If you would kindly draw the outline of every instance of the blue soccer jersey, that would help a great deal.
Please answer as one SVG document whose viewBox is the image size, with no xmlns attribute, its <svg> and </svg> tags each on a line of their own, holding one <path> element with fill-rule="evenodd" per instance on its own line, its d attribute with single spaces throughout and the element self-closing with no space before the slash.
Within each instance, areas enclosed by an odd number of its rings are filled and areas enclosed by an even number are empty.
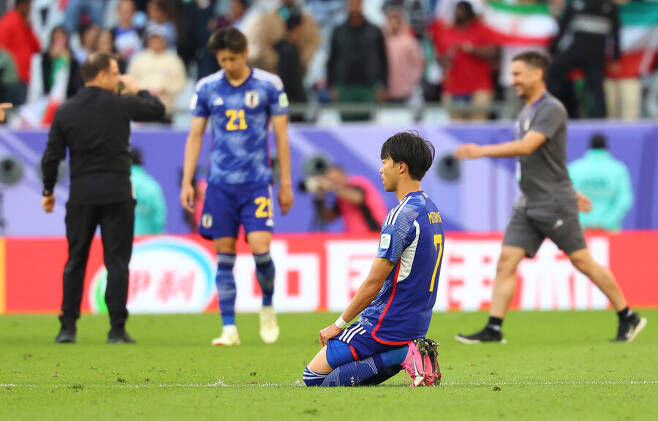
<svg viewBox="0 0 658 421">
<path fill-rule="evenodd" d="M 272 182 L 272 174 L 269 160 L 268 137 L 269 118 L 274 115 L 288 114 L 288 100 L 283 88 L 283 83 L 278 76 L 259 69 L 252 68 L 249 76 L 239 87 L 230 84 L 223 70 L 204 78 L 199 81 L 191 103 L 191 111 L 193 115 L 210 119 L 213 140 L 208 178 L 208 182 L 215 185 L 228 184 L 267 184 Z"/>
<path fill-rule="evenodd" d="M 385 258 L 396 264 L 374 301 L 362 312 L 360 323 L 374 339 L 383 344 L 394 345 L 402 344 L 419 337 L 425 337 L 429 326 L 437 294 L 439 276 L 445 238 L 441 218 L 436 206 L 423 191 L 409 193 L 395 208 L 390 211 L 382 226 L 377 257 Z"/>
</svg>

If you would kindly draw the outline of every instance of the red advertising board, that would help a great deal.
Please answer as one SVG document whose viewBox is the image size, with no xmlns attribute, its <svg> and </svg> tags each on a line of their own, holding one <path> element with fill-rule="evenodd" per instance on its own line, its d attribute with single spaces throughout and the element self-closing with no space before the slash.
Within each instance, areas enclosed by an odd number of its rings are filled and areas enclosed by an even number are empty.
<svg viewBox="0 0 658 421">
<path fill-rule="evenodd" d="M 274 304 L 280 312 L 339 310 L 344 308 L 368 272 L 376 251 L 377 238 L 339 235 L 277 235 L 271 247 L 277 270 Z M 217 311 L 217 302 L 214 284 L 215 256 L 211 243 L 193 236 L 138 237 L 135 244 L 130 270 L 129 310 L 133 313 L 171 313 Z M 65 238 L 0 238 L 0 313 L 32 313 L 57 312 L 61 301 L 61 279 L 67 252 Z M 435 310 L 476 310 L 488 308 L 497 258 L 501 245 L 501 234 L 478 234 L 448 233 Z M 595 309 L 608 307 L 608 301 L 585 277 L 573 269 L 568 260 L 551 242 L 545 242 L 535 258 L 524 260 L 518 270 L 519 285 L 511 307 L 521 309 Z M 613 233 L 588 235 L 590 250 L 595 259 L 614 272 L 632 307 L 658 307 L 658 268 L 653 262 L 658 244 L 658 232 Z M 260 305 L 260 292 L 255 277 L 253 259 L 245 244 L 240 244 L 235 269 L 238 291 L 236 306 L 238 311 L 256 311 Z M 101 312 L 105 310 L 103 300 L 106 273 L 103 265 L 101 239 L 95 239 L 89 257 L 82 306 L 84 312 Z"/>
</svg>

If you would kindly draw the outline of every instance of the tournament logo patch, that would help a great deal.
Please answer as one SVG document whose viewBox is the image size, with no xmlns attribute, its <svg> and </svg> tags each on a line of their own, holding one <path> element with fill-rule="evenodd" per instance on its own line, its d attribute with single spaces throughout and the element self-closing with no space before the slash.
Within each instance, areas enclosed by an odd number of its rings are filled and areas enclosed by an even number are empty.
<svg viewBox="0 0 658 421">
<path fill-rule="evenodd" d="M 284 108 L 289 106 L 289 101 L 287 96 L 286 93 L 281 93 L 278 100 L 279 104 L 280 107 Z"/>
<path fill-rule="evenodd" d="M 388 249 L 390 245 L 391 239 L 391 235 L 389 234 L 382 234 L 380 239 L 380 243 L 379 248 L 382 249 Z"/>
<path fill-rule="evenodd" d="M 191 99 L 190 106 L 190 110 L 194 110 L 196 107 L 198 99 L 198 95 L 196 94 L 194 94 Z"/>
<path fill-rule="evenodd" d="M 259 102 L 259 95 L 258 91 L 251 90 L 253 91 L 247 91 L 245 94 L 245 105 L 250 108 L 254 108 L 258 106 Z"/>
<path fill-rule="evenodd" d="M 213 222 L 213 219 L 211 214 L 206 213 L 202 215 L 201 223 L 202 227 L 207 229 L 211 227 Z"/>
<path fill-rule="evenodd" d="M 529 118 L 524 121 L 524 131 L 528 131 L 530 127 L 530 123 L 531 123 Z"/>
</svg>

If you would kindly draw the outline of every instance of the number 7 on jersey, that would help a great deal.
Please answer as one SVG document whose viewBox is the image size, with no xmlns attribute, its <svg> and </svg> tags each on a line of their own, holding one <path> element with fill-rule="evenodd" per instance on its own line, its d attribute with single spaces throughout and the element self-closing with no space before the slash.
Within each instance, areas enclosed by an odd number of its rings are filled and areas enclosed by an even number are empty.
<svg viewBox="0 0 658 421">
<path fill-rule="evenodd" d="M 438 254 L 431 281 L 429 292 L 432 292 L 433 290 L 438 269 L 441 260 L 443 249 L 443 234 L 435 234 L 433 237 L 434 246 L 438 253 Z"/>
</svg>

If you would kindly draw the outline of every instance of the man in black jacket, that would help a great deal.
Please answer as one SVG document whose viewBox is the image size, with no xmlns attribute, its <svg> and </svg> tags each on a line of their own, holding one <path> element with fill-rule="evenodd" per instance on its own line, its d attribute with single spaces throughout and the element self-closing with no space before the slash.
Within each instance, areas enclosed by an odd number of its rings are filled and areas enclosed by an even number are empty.
<svg viewBox="0 0 658 421">
<path fill-rule="evenodd" d="M 567 79 L 568 73 L 572 70 L 578 68 L 584 71 L 587 92 L 591 99 L 591 110 L 588 117 L 595 118 L 606 118 L 606 107 L 603 86 L 606 58 L 611 52 L 616 63 L 620 58 L 620 45 L 619 32 L 620 26 L 617 6 L 613 0 L 575 0 L 568 3 L 559 21 L 559 33 L 553 41 L 552 50 L 554 57 L 548 76 L 548 90 L 566 105 L 570 118 L 578 117 L 578 112 L 572 91 L 571 84 Z M 611 51 L 607 50 L 610 45 Z"/>
<path fill-rule="evenodd" d="M 381 29 L 367 21 L 362 12 L 362 0 L 347 0 L 348 19 L 345 23 L 336 27 L 333 32 L 331 39 L 330 51 L 327 64 L 327 82 L 334 98 L 341 102 L 376 102 L 385 100 L 385 91 L 388 81 L 388 65 L 385 42 Z M 343 120 L 359 120 L 368 119 L 368 114 L 363 115 L 359 113 L 343 113 Z"/>
<path fill-rule="evenodd" d="M 42 159 L 42 169 L 44 184 L 42 207 L 46 212 L 52 212 L 55 204 L 54 186 L 56 181 L 58 165 L 69 149 L 71 178 L 70 192 L 65 221 L 69 255 L 63 274 L 63 298 L 60 316 L 61 329 L 54 342 L 76 342 L 76 322 L 79 317 L 85 271 L 90 246 L 96 227 L 100 225 L 106 266 L 108 271 L 105 298 L 112 326 L 108 334 L 108 343 L 130 343 L 135 342 L 125 330 L 125 324 L 128 314 L 126 307 L 128 288 L 128 266 L 132 251 L 135 202 L 130 181 L 131 161 L 129 142 L 131 121 L 157 121 L 163 118 L 165 106 L 155 97 L 138 87 L 133 78 L 120 74 L 117 60 L 109 53 L 93 53 L 81 65 L 81 74 L 86 86 L 60 107 L 56 113 L 50 129 L 48 143 Z"/>
</svg>

